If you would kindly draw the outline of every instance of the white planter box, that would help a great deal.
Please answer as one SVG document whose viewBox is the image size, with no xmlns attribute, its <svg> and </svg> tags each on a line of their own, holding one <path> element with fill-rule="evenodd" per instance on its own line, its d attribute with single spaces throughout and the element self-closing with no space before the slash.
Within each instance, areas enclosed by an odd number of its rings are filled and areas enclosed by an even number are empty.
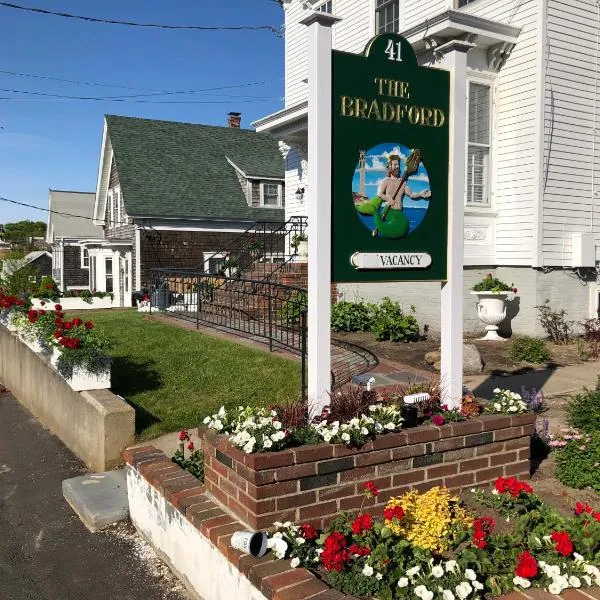
<svg viewBox="0 0 600 600">
<path fill-rule="evenodd" d="M 74 367 L 72 378 L 64 378 L 74 391 L 96 390 L 101 389 L 110 389 L 111 382 L 110 377 L 110 369 L 98 374 L 91 373 L 80 367 Z"/>
<path fill-rule="evenodd" d="M 41 353 L 44 351 L 44 347 L 40 341 L 39 339 L 29 340 L 25 339 L 21 337 L 21 339 L 27 347 L 29 347 L 33 352 L 37 353 Z"/>
<path fill-rule="evenodd" d="M 45 301 L 45 306 L 41 305 L 42 300 L 38 298 L 32 298 L 32 308 L 36 310 L 45 309 L 50 310 L 54 310 L 55 305 L 58 304 L 62 306 L 63 311 L 74 311 L 94 309 L 103 309 L 112 308 L 112 301 L 110 295 L 103 298 L 93 297 L 87 302 L 80 298 L 72 297 L 62 297 L 55 301 Z"/>
</svg>

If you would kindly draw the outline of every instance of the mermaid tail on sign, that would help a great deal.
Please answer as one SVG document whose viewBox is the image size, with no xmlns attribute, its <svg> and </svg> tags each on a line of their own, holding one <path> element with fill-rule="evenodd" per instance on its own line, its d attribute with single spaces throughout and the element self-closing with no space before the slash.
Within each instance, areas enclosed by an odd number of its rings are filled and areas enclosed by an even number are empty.
<svg viewBox="0 0 600 600">
<path fill-rule="evenodd" d="M 355 205 L 356 209 L 360 214 L 372 216 L 377 213 L 383 201 L 380 197 L 374 197 L 374 198 Z"/>
<path fill-rule="evenodd" d="M 381 217 L 378 210 L 373 214 L 377 232 L 384 237 L 392 239 L 398 239 L 406 236 L 409 230 L 409 223 L 408 219 L 404 214 L 402 210 L 392 209 L 390 208 L 387 212 L 385 220 Z"/>
</svg>

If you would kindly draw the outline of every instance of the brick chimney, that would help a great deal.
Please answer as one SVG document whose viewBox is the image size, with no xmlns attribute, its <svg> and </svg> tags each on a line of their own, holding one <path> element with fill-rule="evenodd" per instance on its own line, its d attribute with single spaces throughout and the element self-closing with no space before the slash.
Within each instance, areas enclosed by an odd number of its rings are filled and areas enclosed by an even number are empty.
<svg viewBox="0 0 600 600">
<path fill-rule="evenodd" d="M 228 115 L 227 123 L 229 128 L 240 128 L 241 126 L 241 113 L 235 112 L 229 112 Z"/>
</svg>

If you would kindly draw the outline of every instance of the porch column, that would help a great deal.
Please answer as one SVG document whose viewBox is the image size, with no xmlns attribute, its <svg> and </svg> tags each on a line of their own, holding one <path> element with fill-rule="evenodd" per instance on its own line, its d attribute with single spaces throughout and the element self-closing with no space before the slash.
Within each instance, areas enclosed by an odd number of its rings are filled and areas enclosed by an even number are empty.
<svg viewBox="0 0 600 600">
<path fill-rule="evenodd" d="M 464 277 L 463 273 L 464 261 L 464 220 L 467 132 L 467 53 L 475 44 L 459 40 L 452 40 L 436 48 L 435 53 L 440 60 L 440 66 L 450 71 L 450 96 L 449 153 L 448 254 L 448 282 L 442 283 L 441 292 L 441 370 L 442 402 L 453 408 L 461 407 L 463 387 L 463 329 Z"/>
<path fill-rule="evenodd" d="M 309 230 L 308 245 L 308 399 L 310 416 L 319 415 L 323 407 L 329 403 L 329 393 L 331 389 L 331 337 L 330 326 L 331 304 L 331 199 L 332 164 L 332 27 L 339 19 L 325 13 L 314 12 L 300 22 L 308 27 L 308 153 L 310 164 L 308 175 L 308 196 L 307 201 Z"/>
</svg>

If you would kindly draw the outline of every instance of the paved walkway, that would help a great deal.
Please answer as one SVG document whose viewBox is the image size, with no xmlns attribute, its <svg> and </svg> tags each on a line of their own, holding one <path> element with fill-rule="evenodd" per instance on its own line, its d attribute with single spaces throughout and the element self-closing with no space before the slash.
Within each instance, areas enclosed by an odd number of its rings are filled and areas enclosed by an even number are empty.
<svg viewBox="0 0 600 600">
<path fill-rule="evenodd" d="M 128 525 L 120 525 L 107 532 L 90 534 L 62 497 L 61 486 L 63 480 L 86 473 L 84 465 L 69 452 L 60 441 L 46 430 L 7 392 L 0 395 L 0 600 L 183 600 L 187 598 L 180 584 L 157 558 L 154 553 Z"/>
</svg>

